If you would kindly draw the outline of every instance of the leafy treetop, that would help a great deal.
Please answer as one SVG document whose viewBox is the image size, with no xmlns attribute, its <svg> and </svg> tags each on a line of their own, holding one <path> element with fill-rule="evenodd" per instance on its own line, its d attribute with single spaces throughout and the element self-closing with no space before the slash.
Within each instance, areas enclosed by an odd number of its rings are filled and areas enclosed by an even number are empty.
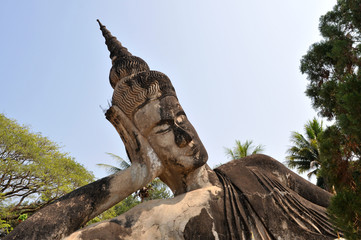
<svg viewBox="0 0 361 240">
<path fill-rule="evenodd" d="M 19 125 L 16 121 L 9 119 L 0 113 L 0 219 L 17 219 L 22 213 L 32 213 L 54 200 L 67 193 L 94 180 L 94 176 L 67 154 L 60 152 L 59 146 L 39 133 L 32 133 L 28 127 Z"/>
</svg>

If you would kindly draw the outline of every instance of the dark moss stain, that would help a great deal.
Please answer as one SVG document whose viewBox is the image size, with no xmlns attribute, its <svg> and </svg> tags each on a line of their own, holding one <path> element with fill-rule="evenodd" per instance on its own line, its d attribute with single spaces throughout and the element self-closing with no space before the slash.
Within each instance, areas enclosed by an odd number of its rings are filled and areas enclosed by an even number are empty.
<svg viewBox="0 0 361 240">
<path fill-rule="evenodd" d="M 136 133 L 132 133 L 134 134 L 134 138 L 136 142 L 137 147 L 136 148 L 135 150 L 138 154 L 140 151 L 141 145 L 139 139 L 138 140 L 138 135 Z"/>
<path fill-rule="evenodd" d="M 224 202 L 223 197 L 224 199 L 223 191 L 216 195 L 212 195 L 212 199 L 213 200 L 209 201 L 210 206 L 209 211 L 210 209 L 210 213 L 213 218 L 214 222 L 215 230 L 217 233 L 219 240 L 227 240 L 231 238 L 229 235 L 225 212 L 224 209 Z"/>
<path fill-rule="evenodd" d="M 203 208 L 198 216 L 192 217 L 188 222 L 185 227 L 183 235 L 185 240 L 211 240 L 215 239 L 215 237 L 212 232 L 213 224 L 213 220 L 207 212 L 206 209 Z"/>
<path fill-rule="evenodd" d="M 119 224 L 117 225 L 122 225 L 123 224 L 121 220 L 116 219 L 112 219 L 108 222 Z"/>
<path fill-rule="evenodd" d="M 134 225 L 135 221 L 133 217 L 131 215 L 127 215 L 126 217 L 126 221 L 124 225 L 125 228 L 130 228 Z"/>
</svg>

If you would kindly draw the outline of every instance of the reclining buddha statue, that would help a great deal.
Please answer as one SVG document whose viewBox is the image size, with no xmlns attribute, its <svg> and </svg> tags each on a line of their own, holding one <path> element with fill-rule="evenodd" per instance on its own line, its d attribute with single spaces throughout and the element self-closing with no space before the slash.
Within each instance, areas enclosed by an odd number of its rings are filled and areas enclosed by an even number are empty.
<svg viewBox="0 0 361 240">
<path fill-rule="evenodd" d="M 174 87 L 168 77 L 163 73 L 151 70 L 143 59 L 134 56 L 98 21 L 109 51 L 112 64 L 110 72 L 110 83 L 114 90 L 110 108 L 105 113 L 106 117 L 116 129 L 125 145 L 131 164 L 129 168 L 75 190 L 42 209 L 17 227 L 4 239 L 108 239 L 242 239 L 246 240 L 255 239 L 337 239 L 337 232 L 329 222 L 326 210 L 332 195 L 299 176 L 269 156 L 257 154 L 229 162 L 213 170 L 206 163 L 208 158 L 206 150 L 178 100 Z M 145 186 L 157 176 L 174 192 L 174 198 L 148 201 L 138 205 L 118 217 L 81 228 L 91 219 L 100 214 L 137 190 Z"/>
</svg>

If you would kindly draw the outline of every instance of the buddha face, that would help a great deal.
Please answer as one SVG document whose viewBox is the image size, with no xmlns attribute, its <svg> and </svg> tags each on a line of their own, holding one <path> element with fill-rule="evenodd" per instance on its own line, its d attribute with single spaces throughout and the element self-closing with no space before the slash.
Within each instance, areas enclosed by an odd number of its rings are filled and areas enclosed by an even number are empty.
<svg viewBox="0 0 361 240">
<path fill-rule="evenodd" d="M 134 116 L 134 123 L 144 137 L 146 137 L 154 150 L 162 161 L 165 167 L 176 167 L 182 171 L 186 172 L 197 168 L 205 164 L 208 158 L 207 153 L 194 128 L 189 121 L 177 99 L 173 96 L 168 96 L 158 100 L 153 100 L 137 111 Z"/>
</svg>

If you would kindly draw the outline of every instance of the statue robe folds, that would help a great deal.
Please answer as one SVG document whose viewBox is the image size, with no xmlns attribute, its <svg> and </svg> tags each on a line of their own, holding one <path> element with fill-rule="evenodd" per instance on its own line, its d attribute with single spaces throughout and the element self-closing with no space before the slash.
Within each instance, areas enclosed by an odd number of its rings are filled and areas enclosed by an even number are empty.
<svg viewBox="0 0 361 240">
<path fill-rule="evenodd" d="M 325 208 L 328 206 L 331 194 L 316 186 L 295 174 L 277 161 L 265 155 L 256 154 L 239 160 L 235 160 L 223 165 L 215 170 L 222 183 L 224 190 L 224 209 L 227 228 L 227 239 L 310 239 L 333 239 L 337 238 L 337 233 L 328 221 L 328 217 Z"/>
</svg>

